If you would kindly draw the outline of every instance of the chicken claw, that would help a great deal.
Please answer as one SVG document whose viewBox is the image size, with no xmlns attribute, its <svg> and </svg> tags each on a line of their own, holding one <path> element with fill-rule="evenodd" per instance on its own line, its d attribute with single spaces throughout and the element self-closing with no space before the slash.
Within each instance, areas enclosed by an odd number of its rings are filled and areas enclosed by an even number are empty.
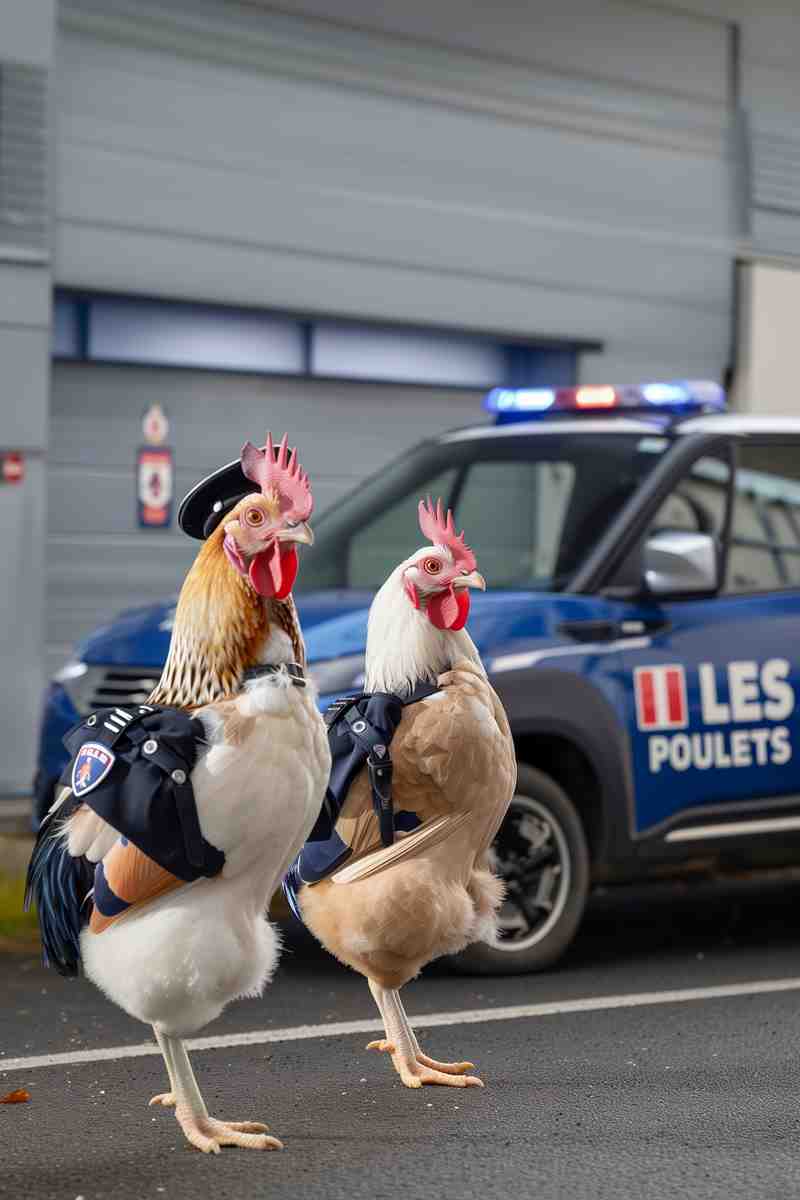
<svg viewBox="0 0 800 1200">
<path fill-rule="evenodd" d="M 242 1148 L 260 1150 L 283 1150 L 283 1144 L 279 1139 L 265 1134 L 268 1126 L 255 1122 L 228 1122 L 206 1117 L 175 1113 L 188 1142 L 203 1152 L 219 1154 L 222 1146 L 236 1146 Z"/>
<path fill-rule="evenodd" d="M 450 1063 L 437 1061 L 420 1052 L 416 1056 L 419 1063 L 433 1069 L 447 1074 L 460 1075 L 464 1075 L 471 1070 L 475 1070 L 475 1064 L 468 1061 Z"/>
<path fill-rule="evenodd" d="M 465 1073 L 475 1067 L 472 1062 L 443 1063 L 430 1058 L 419 1050 L 414 1054 L 403 1055 L 398 1052 L 394 1044 L 385 1038 L 368 1043 L 367 1048 L 390 1054 L 395 1068 L 405 1086 L 416 1089 L 426 1084 L 435 1084 L 459 1087 L 473 1086 L 484 1087 L 483 1082 L 477 1077 Z"/>
<path fill-rule="evenodd" d="M 396 1052 L 396 1048 L 394 1044 L 385 1039 L 372 1040 L 367 1044 L 366 1049 L 393 1054 Z"/>
<path fill-rule="evenodd" d="M 419 1088 L 426 1084 L 456 1087 L 484 1087 L 483 1082 L 476 1076 L 451 1073 L 435 1069 L 416 1059 L 404 1059 L 399 1056 L 395 1055 L 392 1060 L 404 1086 L 411 1088 Z"/>
<path fill-rule="evenodd" d="M 176 1104 L 176 1098 L 173 1092 L 169 1092 L 155 1095 L 148 1101 L 148 1106 L 153 1106 L 160 1105 L 166 1107 L 174 1107 Z"/>
</svg>

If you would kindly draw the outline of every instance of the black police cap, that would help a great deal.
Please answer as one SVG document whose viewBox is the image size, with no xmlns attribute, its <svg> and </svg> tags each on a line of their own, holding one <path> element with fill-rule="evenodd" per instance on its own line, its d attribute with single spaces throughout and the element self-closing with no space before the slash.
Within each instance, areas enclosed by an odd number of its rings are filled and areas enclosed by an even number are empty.
<svg viewBox="0 0 800 1200">
<path fill-rule="evenodd" d="M 259 486 L 244 475 L 240 459 L 236 460 L 218 469 L 196 484 L 187 494 L 181 502 L 178 513 L 178 523 L 181 530 L 190 536 L 202 540 L 207 539 L 227 513 L 246 495 L 260 491 Z"/>
</svg>

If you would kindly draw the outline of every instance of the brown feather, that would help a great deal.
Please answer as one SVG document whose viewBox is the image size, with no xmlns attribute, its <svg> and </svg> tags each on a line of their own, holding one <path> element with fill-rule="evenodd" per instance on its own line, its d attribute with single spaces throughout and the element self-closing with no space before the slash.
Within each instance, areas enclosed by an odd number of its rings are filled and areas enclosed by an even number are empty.
<svg viewBox="0 0 800 1200">
<path fill-rule="evenodd" d="M 306 664 L 305 644 L 302 635 L 299 619 L 293 598 L 290 594 L 284 601 L 272 600 L 270 612 L 272 620 L 282 628 L 288 635 L 292 643 L 295 661 L 304 668 Z"/>
<path fill-rule="evenodd" d="M 341 885 L 329 878 L 299 892 L 303 920 L 331 953 L 386 988 L 399 988 L 435 957 L 456 952 L 491 928 L 502 898 L 502 884 L 488 870 L 486 856 L 513 794 L 516 778 L 516 761 L 509 726 L 499 699 L 475 664 L 463 660 L 438 681 L 444 690 L 439 698 L 408 706 L 392 743 L 394 808 L 415 811 L 423 822 L 445 815 L 453 821 L 452 834 L 432 845 L 426 844 L 371 876 Z M 337 824 L 337 832 L 354 850 L 352 862 L 378 851 L 381 844 L 365 770 L 354 781 Z"/>
<path fill-rule="evenodd" d="M 98 934 L 122 918 L 136 911 L 144 905 L 165 893 L 185 885 L 184 881 L 165 870 L 132 844 L 118 841 L 103 860 L 103 869 L 110 888 L 119 899 L 127 902 L 131 906 L 121 913 L 111 916 L 103 916 L 95 906 L 92 912 L 89 926 L 92 933 Z"/>
</svg>

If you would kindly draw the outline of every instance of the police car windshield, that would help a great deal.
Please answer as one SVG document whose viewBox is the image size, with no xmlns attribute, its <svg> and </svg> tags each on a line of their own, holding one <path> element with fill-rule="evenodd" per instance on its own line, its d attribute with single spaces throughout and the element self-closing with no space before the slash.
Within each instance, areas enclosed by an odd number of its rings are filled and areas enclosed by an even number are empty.
<svg viewBox="0 0 800 1200">
<path fill-rule="evenodd" d="M 652 470 L 669 443 L 665 437 L 610 432 L 574 432 L 574 424 L 569 432 L 481 437 L 419 445 L 330 508 L 315 525 L 316 543 L 313 553 L 306 555 L 299 578 L 303 591 L 328 588 L 377 589 L 396 566 L 425 543 L 418 528 L 417 504 L 428 493 L 454 510 L 457 528 L 463 529 L 491 589 L 560 590 L 639 485 Z"/>
</svg>

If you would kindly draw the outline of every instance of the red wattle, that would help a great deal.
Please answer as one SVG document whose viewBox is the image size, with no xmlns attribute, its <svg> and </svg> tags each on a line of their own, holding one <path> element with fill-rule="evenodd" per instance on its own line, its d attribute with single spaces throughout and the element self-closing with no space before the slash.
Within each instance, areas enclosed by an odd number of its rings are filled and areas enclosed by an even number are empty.
<svg viewBox="0 0 800 1200">
<path fill-rule="evenodd" d="M 282 550 L 278 542 L 274 542 L 268 549 L 255 556 L 251 562 L 249 570 L 249 578 L 254 589 L 262 596 L 281 600 L 286 598 L 290 593 L 296 578 L 298 567 L 298 559 L 296 550 L 293 546 Z"/>
<path fill-rule="evenodd" d="M 235 540 L 230 534 L 226 534 L 223 543 L 223 549 L 230 563 L 243 575 L 246 570 L 246 564 Z"/>
<path fill-rule="evenodd" d="M 464 589 L 455 590 L 452 586 L 445 591 L 431 598 L 428 602 L 427 609 L 428 617 L 437 629 L 456 631 L 463 629 L 469 615 L 470 601 L 468 591 Z"/>
<path fill-rule="evenodd" d="M 292 546 L 281 552 L 280 561 L 282 572 L 282 578 L 281 585 L 275 593 L 274 598 L 280 600 L 286 599 L 291 592 L 298 572 L 298 556 L 296 547 Z"/>
<path fill-rule="evenodd" d="M 420 610 L 420 598 L 419 593 L 414 583 L 409 580 L 404 580 L 404 589 L 415 609 Z"/>
</svg>

